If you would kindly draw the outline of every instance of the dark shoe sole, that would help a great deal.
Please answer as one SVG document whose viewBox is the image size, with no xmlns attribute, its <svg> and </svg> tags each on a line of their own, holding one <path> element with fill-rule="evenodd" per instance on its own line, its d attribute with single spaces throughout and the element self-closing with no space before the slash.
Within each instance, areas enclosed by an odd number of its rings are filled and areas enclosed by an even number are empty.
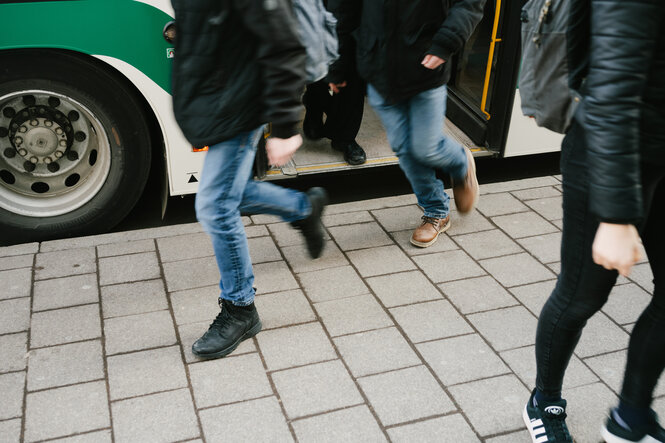
<svg viewBox="0 0 665 443">
<path fill-rule="evenodd" d="M 198 353 L 192 349 L 192 353 L 197 357 L 203 359 L 214 359 L 223 357 L 233 352 L 239 345 L 243 341 L 253 337 L 259 333 L 262 328 L 262 324 L 260 320 L 253 328 L 248 331 L 242 336 L 234 343 L 230 346 L 217 352 L 208 354 Z"/>
</svg>

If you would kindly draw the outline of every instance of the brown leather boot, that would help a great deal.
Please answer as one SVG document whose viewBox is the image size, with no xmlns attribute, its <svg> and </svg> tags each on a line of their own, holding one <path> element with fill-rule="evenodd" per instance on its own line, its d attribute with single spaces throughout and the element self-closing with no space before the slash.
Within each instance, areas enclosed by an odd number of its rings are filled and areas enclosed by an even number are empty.
<svg viewBox="0 0 665 443">
<path fill-rule="evenodd" d="M 453 191 L 455 203 L 457 208 L 460 213 L 468 213 L 473 209 L 479 198 L 479 187 L 476 175 L 475 161 L 471 152 L 468 148 L 464 147 L 468 163 L 467 173 L 465 179 L 459 183 L 453 183 Z"/>
<path fill-rule="evenodd" d="M 422 220 L 421 224 L 413 233 L 410 241 L 413 245 L 424 248 L 433 244 L 438 238 L 439 234 L 444 232 L 449 229 L 451 225 L 450 220 L 450 214 L 446 218 L 434 218 L 426 216 L 422 216 Z"/>
</svg>

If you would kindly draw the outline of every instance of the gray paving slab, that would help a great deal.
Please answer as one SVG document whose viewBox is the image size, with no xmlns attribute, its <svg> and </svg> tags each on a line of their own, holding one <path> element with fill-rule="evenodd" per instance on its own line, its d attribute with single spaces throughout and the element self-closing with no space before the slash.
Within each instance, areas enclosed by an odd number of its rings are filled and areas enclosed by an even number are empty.
<svg viewBox="0 0 665 443">
<path fill-rule="evenodd" d="M 162 266 L 167 286 L 167 290 L 171 292 L 201 287 L 218 284 L 220 279 L 220 275 L 215 258 L 209 257 L 165 263 Z"/>
<path fill-rule="evenodd" d="M 50 440 L 49 443 L 53 442 L 54 443 L 112 443 L 111 430 L 105 430 L 94 432 L 89 432 L 84 434 L 80 434 L 72 436 L 54 440 Z"/>
<path fill-rule="evenodd" d="M 39 250 L 39 243 L 35 242 L 31 243 L 26 243 L 10 246 L 0 247 L 0 256 L 5 257 L 14 256 L 37 253 Z"/>
<path fill-rule="evenodd" d="M 531 437 L 527 429 L 520 431 L 503 435 L 498 437 L 490 438 L 485 440 L 486 443 L 532 443 Z"/>
<path fill-rule="evenodd" d="M 428 443 L 479 443 L 480 441 L 470 426 L 461 414 L 454 414 L 443 417 L 440 417 L 401 426 L 391 428 L 387 431 L 392 441 L 396 443 L 409 443 L 413 442 Z"/>
<path fill-rule="evenodd" d="M 348 256 L 352 263 L 363 277 L 390 274 L 397 272 L 415 269 L 414 265 L 409 259 L 398 247 L 393 245 L 348 252 Z"/>
<path fill-rule="evenodd" d="M 314 321 L 317 317 L 301 290 L 294 290 L 262 295 L 256 297 L 255 304 L 260 316 L 264 330 Z"/>
<path fill-rule="evenodd" d="M 208 409 L 199 412 L 204 435 L 208 443 L 218 443 L 269 442 L 294 442 L 276 397 L 269 397 L 250 401 Z M 263 426 L 257 426 L 257 417 L 261 417 L 259 422 Z"/>
<path fill-rule="evenodd" d="M 272 378 L 287 415 L 291 419 L 361 404 L 363 399 L 349 374 L 340 361 L 330 361 L 272 373 Z"/>
<path fill-rule="evenodd" d="M 267 214 L 259 214 L 255 215 L 250 216 L 251 223 L 256 224 L 272 224 L 282 222 L 282 220 L 279 216 Z"/>
<path fill-rule="evenodd" d="M 508 287 L 543 281 L 550 279 L 555 278 L 555 274 L 528 254 L 523 253 L 514 255 L 507 256 L 483 260 L 480 263 L 486 271 L 499 281 L 503 285 Z"/>
<path fill-rule="evenodd" d="M 257 336 L 257 340 L 268 371 L 276 370 L 336 359 L 337 355 L 330 341 L 326 335 L 319 322 L 305 324 L 265 331 Z"/>
<path fill-rule="evenodd" d="M 180 389 L 176 391 L 164 392 L 115 402 L 110 406 L 113 413 L 113 429 L 116 442 L 175 441 L 198 437 L 200 433 L 192 399 L 188 389 Z M 135 418 L 141 416 L 141 421 Z"/>
<path fill-rule="evenodd" d="M 605 315 L 601 312 L 598 312 L 588 321 L 582 333 L 582 336 L 575 350 L 576 354 L 582 358 L 600 354 L 619 350 L 627 348 L 629 339 L 629 335 L 620 327 L 613 322 Z"/>
<path fill-rule="evenodd" d="M 33 264 L 34 260 L 34 254 L 26 254 L 28 255 L 8 256 L 4 256 L 0 255 L 0 271 L 10 270 L 14 269 L 25 268 L 31 268 Z"/>
<path fill-rule="evenodd" d="M 160 259 L 162 263 L 214 256 L 214 252 L 210 238 L 206 233 L 196 233 L 179 236 L 168 237 L 157 239 L 157 245 L 160 255 Z"/>
<path fill-rule="evenodd" d="M 466 415 L 474 428 L 482 437 L 512 430 L 519 430 L 523 428 L 522 413 L 525 403 L 529 397 L 529 392 L 515 376 L 511 374 L 463 384 L 451 387 L 449 391 Z M 486 395 L 490 391 L 492 395 Z"/>
<path fill-rule="evenodd" d="M 185 387 L 187 386 L 187 379 L 185 375 L 185 369 L 182 361 L 179 346 L 170 347 L 112 356 L 107 358 L 108 381 L 111 400 L 115 400 Z"/>
<path fill-rule="evenodd" d="M 474 331 L 467 322 L 446 299 L 427 302 L 389 309 L 391 313 L 410 341 L 415 343 L 443 338 L 471 333 Z"/>
<path fill-rule="evenodd" d="M 299 279 L 304 291 L 312 302 L 319 302 L 355 296 L 369 293 L 369 290 L 357 273 L 351 266 L 343 266 L 339 267 L 299 274 Z"/>
<path fill-rule="evenodd" d="M 520 348 L 501 352 L 500 355 L 507 363 L 512 370 L 523 382 L 527 387 L 534 387 L 537 373 L 535 353 L 535 346 L 527 346 Z M 568 389 L 593 383 L 599 381 L 598 377 L 576 356 L 572 356 L 564 378 L 563 388 Z"/>
<path fill-rule="evenodd" d="M 24 269 L 19 269 L 0 271 L 0 279 L 3 283 L 0 289 L 0 300 L 23 297 L 27 297 L 31 294 L 32 276 L 32 270 L 29 268 L 22 268 Z"/>
<path fill-rule="evenodd" d="M 418 356 L 397 329 L 393 327 L 334 338 L 334 342 L 352 374 L 356 377 L 364 376 L 407 367 L 417 365 L 422 363 Z"/>
<path fill-rule="evenodd" d="M 64 251 L 50 252 L 40 253 L 36 255 L 35 268 L 35 280 L 39 280 L 73 275 L 93 273 L 97 271 L 95 248 L 82 248 L 80 249 L 72 249 Z"/>
<path fill-rule="evenodd" d="M 27 443 L 40 440 L 65 436 L 103 428 L 110 427 L 109 406 L 105 383 L 101 381 L 94 382 L 36 392 L 27 394 L 26 401 L 25 432 L 24 438 Z"/>
<path fill-rule="evenodd" d="M 512 195 L 519 199 L 523 201 L 539 199 L 551 197 L 556 197 L 561 195 L 561 191 L 554 186 L 547 186 L 545 187 L 541 187 L 522 190 L 512 192 Z"/>
<path fill-rule="evenodd" d="M 626 367 L 627 353 L 627 349 L 619 351 L 588 358 L 584 360 L 587 365 L 618 395 L 621 390 Z M 665 380 L 662 376 L 653 393 L 654 397 L 665 395 Z"/>
<path fill-rule="evenodd" d="M 417 200 L 414 194 L 411 193 L 403 195 L 366 200 L 330 205 L 326 207 L 326 212 L 328 215 L 359 211 L 362 210 L 375 210 L 417 204 Z"/>
<path fill-rule="evenodd" d="M 76 307 L 33 313 L 32 317 L 30 341 L 30 347 L 35 348 L 55 345 L 91 339 L 101 337 L 101 324 L 98 304 L 93 304 Z"/>
<path fill-rule="evenodd" d="M 496 351 L 500 351 L 530 345 L 535 343 L 535 339 L 537 323 L 535 316 L 522 306 L 516 306 L 469 315 L 467 318 Z"/>
<path fill-rule="evenodd" d="M 550 222 L 534 212 L 523 213 L 493 217 L 492 220 L 495 224 L 510 236 L 515 239 L 520 238 L 551 233 L 558 231 L 557 227 L 553 226 Z"/>
<path fill-rule="evenodd" d="M 155 243 L 153 239 L 144 239 L 146 240 L 131 241 L 127 241 L 120 243 L 114 243 L 97 246 L 97 253 L 99 257 L 107 257 L 154 251 L 155 249 Z"/>
<path fill-rule="evenodd" d="M 562 199 L 562 195 L 558 196 L 527 201 L 526 204 L 535 211 L 548 220 L 555 220 L 563 218 Z"/>
<path fill-rule="evenodd" d="M 265 237 L 259 237 L 248 239 L 248 243 L 250 252 L 250 256 L 253 264 L 282 260 L 283 258 L 271 237 L 263 236 Z"/>
<path fill-rule="evenodd" d="M 538 317 L 543 306 L 551 294 L 557 281 L 553 279 L 543 282 L 531 284 L 510 288 L 510 292 L 526 307 L 534 314 Z"/>
<path fill-rule="evenodd" d="M 104 320 L 105 347 L 106 355 L 128 352 L 176 344 L 176 337 L 172 317 L 168 310 L 154 312 L 114 318 Z"/>
<path fill-rule="evenodd" d="M 97 380 L 105 378 L 102 346 L 100 340 L 89 341 L 33 350 L 30 354 L 27 376 L 27 390 L 32 391 Z"/>
<path fill-rule="evenodd" d="M 282 249 L 284 256 L 295 273 L 309 272 L 319 270 L 348 265 L 348 261 L 344 256 L 341 250 L 337 247 L 333 241 L 326 241 L 322 255 L 316 259 L 312 259 L 307 251 L 305 245 L 299 245 L 284 247 Z"/>
<path fill-rule="evenodd" d="M 608 412 L 611 407 L 615 407 L 618 403 L 617 397 L 604 385 L 600 383 L 580 387 L 569 390 L 562 394 L 568 403 L 566 412 L 568 416 L 566 421 L 570 432 L 576 443 L 596 443 L 601 440 L 600 435 L 600 428 L 604 422 Z"/>
<path fill-rule="evenodd" d="M 209 322 L 216 317 L 220 310 L 218 302 L 220 292 L 218 286 L 210 286 L 192 290 L 174 292 L 170 294 L 171 302 L 176 324 L 180 325 L 205 321 Z"/>
<path fill-rule="evenodd" d="M 293 421 L 292 425 L 299 442 L 308 443 L 316 443 L 325 442 L 330 443 L 355 441 L 372 443 L 387 442 L 386 438 L 372 414 L 366 406 L 362 405 L 312 417 Z"/>
<path fill-rule="evenodd" d="M 441 381 L 447 386 L 479 379 L 508 373 L 510 370 L 482 339 L 478 334 L 470 335 L 429 342 L 416 345 L 417 349 Z"/>
<path fill-rule="evenodd" d="M 410 241 L 413 233 L 413 229 L 409 230 L 398 231 L 390 233 L 390 234 L 394 240 L 404 251 L 407 255 L 411 256 L 435 253 L 436 252 L 443 252 L 458 249 L 458 247 L 447 234 L 440 234 L 436 242 L 428 247 L 424 248 L 414 246 Z"/>
<path fill-rule="evenodd" d="M 480 185 L 481 196 L 482 195 L 494 193 L 509 192 L 539 187 L 560 185 L 562 182 L 551 176 L 543 176 L 545 177 L 540 177 L 516 180 L 502 182 L 483 185 Z"/>
<path fill-rule="evenodd" d="M 495 230 L 497 229 L 476 233 L 454 236 L 454 241 L 473 258 L 477 260 L 495 257 L 523 252 L 523 249 L 516 242 L 499 230 Z"/>
<path fill-rule="evenodd" d="M 454 411 L 456 407 L 448 396 L 425 366 L 419 366 L 361 378 L 357 381 L 384 426 L 407 422 Z"/>
<path fill-rule="evenodd" d="M 541 235 L 520 239 L 518 241 L 521 245 L 525 249 L 541 262 L 546 263 L 559 262 L 561 257 L 560 252 L 562 233 L 554 233 L 550 234 Z"/>
<path fill-rule="evenodd" d="M 355 212 L 345 213 L 340 214 L 324 215 L 322 219 L 323 224 L 327 227 L 360 223 L 368 222 L 372 222 L 375 220 L 368 211 L 359 211 Z"/>
<path fill-rule="evenodd" d="M 438 285 L 440 289 L 455 306 L 459 309 L 462 314 L 467 314 L 515 305 L 519 302 L 514 298 L 500 285 L 491 276 L 484 276 L 480 277 L 444 283 Z"/>
<path fill-rule="evenodd" d="M 186 363 L 201 361 L 198 357 L 194 356 L 191 350 L 192 344 L 207 331 L 212 321 L 212 318 L 206 321 L 194 323 L 190 323 L 178 326 L 179 334 L 179 342 L 182 348 Z M 253 340 L 245 340 L 233 351 L 232 355 L 235 356 L 247 353 L 256 352 L 256 347 Z"/>
<path fill-rule="evenodd" d="M 486 273 L 473 259 L 463 251 L 458 250 L 412 257 L 416 263 L 433 282 L 437 283 L 456 280 L 485 275 Z"/>
<path fill-rule="evenodd" d="M 635 284 L 630 283 L 625 285 L 615 286 L 611 292 L 608 301 L 602 308 L 603 312 L 616 322 L 623 325 L 636 322 L 640 315 L 651 301 L 652 296 Z"/>
<path fill-rule="evenodd" d="M 161 279 L 153 280 L 101 287 L 101 292 L 102 310 L 104 318 L 108 318 L 156 311 L 168 308 L 168 304 L 164 287 L 164 283 Z"/>
<path fill-rule="evenodd" d="M 285 262 L 281 261 L 279 262 L 273 262 L 258 264 L 253 266 L 255 278 L 254 284 L 257 289 L 257 294 L 261 294 L 288 290 L 300 288 L 291 271 Z"/>
<path fill-rule="evenodd" d="M 412 230 L 419 226 L 423 212 L 417 205 L 410 205 L 401 207 L 375 210 L 371 211 L 372 214 L 387 231 L 391 232 L 405 230 Z"/>
<path fill-rule="evenodd" d="M 3 334 L 24 331 L 28 329 L 30 324 L 30 297 L 23 297 L 9 300 L 0 301 L 0 334 Z"/>
<path fill-rule="evenodd" d="M 96 274 L 79 275 L 34 282 L 33 311 L 39 311 L 99 302 L 99 293 Z"/>
<path fill-rule="evenodd" d="M 13 420 L 0 421 L 0 442 L 5 443 L 19 443 L 21 435 L 21 419 L 11 419 Z"/>
<path fill-rule="evenodd" d="M 392 321 L 374 297 L 370 295 L 361 295 L 354 297 L 317 303 L 314 306 L 323 323 L 331 336 L 335 336 L 370 330 L 394 325 Z"/>
<path fill-rule="evenodd" d="M 499 194 L 492 194 L 484 195 L 482 199 L 479 199 L 477 206 L 478 210 L 485 216 L 490 217 L 515 213 L 529 211 L 529 208 L 522 203 L 517 199 L 508 193 L 501 193 Z"/>
<path fill-rule="evenodd" d="M 561 219 L 557 219 L 559 220 L 550 220 L 551 223 L 556 226 L 559 230 L 563 230 L 563 220 Z"/>
<path fill-rule="evenodd" d="M 370 278 L 366 280 L 383 305 L 389 308 L 424 301 L 441 299 L 442 295 L 430 281 L 420 271 L 409 271 L 389 275 Z"/>
<path fill-rule="evenodd" d="M 269 232 L 266 226 L 260 225 L 256 225 L 254 226 L 245 226 L 245 232 L 248 239 L 263 236 L 268 236 Z"/>
<path fill-rule="evenodd" d="M 133 254 L 113 257 L 99 258 L 99 279 L 100 285 L 105 285 L 160 278 L 161 272 L 158 262 L 157 256 L 155 252 L 147 252 L 143 253 Z"/>
<path fill-rule="evenodd" d="M 392 240 L 378 223 L 374 222 L 337 226 L 329 228 L 330 233 L 341 249 L 341 250 L 346 251 L 389 245 L 393 244 Z"/>
<path fill-rule="evenodd" d="M 649 264 L 648 263 L 636 264 L 638 265 L 633 266 L 629 279 L 639 285 L 644 289 L 651 294 L 653 294 L 654 288 L 654 278 L 653 273 Z"/>
<path fill-rule="evenodd" d="M 448 235 L 452 236 L 476 232 L 493 229 L 494 227 L 481 213 L 476 210 L 474 210 L 467 214 L 459 214 L 456 210 L 452 210 L 450 214 L 451 216 L 451 226 L 447 232 Z"/>
<path fill-rule="evenodd" d="M 15 334 L 9 334 L 0 336 L 0 353 L 3 357 L 0 361 L 0 373 L 22 370 L 26 368 L 27 362 L 27 333 L 17 333 Z"/>
<path fill-rule="evenodd" d="M 26 372 L 24 371 L 11 373 L 0 374 L 0 393 L 2 393 L 2 400 L 0 403 L 0 420 L 3 420 L 22 416 L 23 399 L 26 376 Z"/>
<path fill-rule="evenodd" d="M 292 227 L 289 223 L 277 223 L 264 226 L 264 229 L 268 229 L 270 233 L 275 240 L 278 246 L 282 248 L 287 246 L 291 246 L 305 244 L 304 238 L 300 232 Z M 324 233 L 324 239 L 329 241 L 330 237 L 325 230 Z"/>
</svg>

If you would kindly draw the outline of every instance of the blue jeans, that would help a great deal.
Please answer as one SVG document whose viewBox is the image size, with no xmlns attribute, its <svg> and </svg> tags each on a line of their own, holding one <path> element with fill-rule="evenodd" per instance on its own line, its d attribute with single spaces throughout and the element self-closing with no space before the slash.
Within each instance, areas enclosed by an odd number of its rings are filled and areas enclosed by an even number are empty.
<svg viewBox="0 0 665 443">
<path fill-rule="evenodd" d="M 372 86 L 368 85 L 368 100 L 381 119 L 391 147 L 399 159 L 399 163 L 411 185 L 425 216 L 444 219 L 449 213 L 449 196 L 445 193 L 443 184 L 436 176 L 436 170 L 439 169 L 449 174 L 455 180 L 464 180 L 467 168 L 466 155 L 463 146 L 444 136 L 443 127 L 445 116 L 447 89 L 445 85 L 422 92 L 404 101 L 396 103 L 388 103 Z"/>
<path fill-rule="evenodd" d="M 221 276 L 220 283 L 220 297 L 228 300 L 237 305 L 250 305 L 254 299 L 253 281 L 254 277 L 245 231 L 241 219 L 241 211 L 251 213 L 265 213 L 279 216 L 288 222 L 305 218 L 312 212 L 309 200 L 305 194 L 269 183 L 253 181 L 252 170 L 258 142 L 263 133 L 261 128 L 249 132 L 242 133 L 232 139 L 210 146 L 205 158 L 196 200 L 196 210 L 197 218 L 211 238 L 214 251 Z"/>
</svg>

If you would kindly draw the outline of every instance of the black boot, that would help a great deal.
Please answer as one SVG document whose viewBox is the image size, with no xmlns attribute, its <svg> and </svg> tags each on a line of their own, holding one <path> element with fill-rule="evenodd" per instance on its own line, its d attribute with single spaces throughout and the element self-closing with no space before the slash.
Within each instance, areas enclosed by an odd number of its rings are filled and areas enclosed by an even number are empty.
<svg viewBox="0 0 665 443">
<path fill-rule="evenodd" d="M 339 143 L 334 141 L 330 144 L 335 150 L 340 151 L 344 153 L 344 158 L 347 163 L 351 165 L 358 165 L 362 164 L 366 162 L 366 154 L 362 147 L 354 140 L 354 141 L 347 143 Z"/>
<path fill-rule="evenodd" d="M 308 190 L 307 193 L 312 209 L 310 215 L 304 219 L 295 221 L 290 224 L 295 228 L 299 229 L 305 238 L 309 254 L 313 258 L 318 258 L 322 254 L 324 246 L 324 232 L 321 220 L 323 210 L 328 201 L 327 193 L 323 188 L 315 187 Z"/>
<path fill-rule="evenodd" d="M 210 359 L 219 358 L 229 354 L 243 341 L 256 335 L 261 330 L 262 326 L 258 313 L 253 303 L 247 306 L 235 306 L 229 300 L 220 299 L 220 303 L 221 310 L 205 334 L 192 345 L 192 351 L 194 355 L 201 358 Z"/>
</svg>

